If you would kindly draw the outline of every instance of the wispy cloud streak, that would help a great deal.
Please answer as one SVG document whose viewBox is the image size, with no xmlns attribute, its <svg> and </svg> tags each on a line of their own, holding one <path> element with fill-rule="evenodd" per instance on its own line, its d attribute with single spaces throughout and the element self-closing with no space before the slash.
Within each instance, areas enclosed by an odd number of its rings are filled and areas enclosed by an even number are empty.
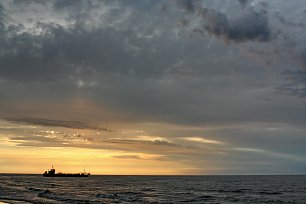
<svg viewBox="0 0 306 204">
<path fill-rule="evenodd" d="M 111 130 L 97 126 L 88 124 L 83 122 L 77 121 L 56 120 L 39 118 L 31 118 L 21 117 L 15 118 L 11 117 L 13 118 L 3 118 L 6 120 L 12 122 L 24 124 L 33 125 L 45 126 L 52 127 L 60 127 L 76 129 L 87 129 L 103 131 L 111 132 L 113 130 Z"/>
</svg>

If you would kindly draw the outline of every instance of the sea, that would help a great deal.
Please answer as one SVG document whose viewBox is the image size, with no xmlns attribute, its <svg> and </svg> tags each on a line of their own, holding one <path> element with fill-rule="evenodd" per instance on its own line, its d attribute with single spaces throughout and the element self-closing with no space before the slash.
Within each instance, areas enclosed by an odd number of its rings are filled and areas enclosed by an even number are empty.
<svg viewBox="0 0 306 204">
<path fill-rule="evenodd" d="M 209 204 L 226 203 L 256 203 L 260 204 L 265 203 L 306 203 L 306 176 L 94 176 L 79 178 L 72 178 L 62 177 L 52 178 L 35 175 L 0 174 L 0 203 L 12 203 L 16 204 L 43 203 L 49 204 L 70 203 L 205 203 Z"/>
</svg>

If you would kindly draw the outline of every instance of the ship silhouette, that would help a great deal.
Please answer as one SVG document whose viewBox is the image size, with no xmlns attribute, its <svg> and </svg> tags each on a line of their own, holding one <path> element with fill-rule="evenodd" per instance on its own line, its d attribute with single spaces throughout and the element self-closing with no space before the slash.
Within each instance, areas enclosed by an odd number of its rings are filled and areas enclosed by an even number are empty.
<svg viewBox="0 0 306 204">
<path fill-rule="evenodd" d="M 90 174 L 90 172 L 85 172 L 85 169 L 83 172 L 79 173 L 61 173 L 63 172 L 56 173 L 56 171 L 53 167 L 53 164 L 52 167 L 50 170 L 44 172 L 43 175 L 45 177 L 88 177 Z"/>
</svg>

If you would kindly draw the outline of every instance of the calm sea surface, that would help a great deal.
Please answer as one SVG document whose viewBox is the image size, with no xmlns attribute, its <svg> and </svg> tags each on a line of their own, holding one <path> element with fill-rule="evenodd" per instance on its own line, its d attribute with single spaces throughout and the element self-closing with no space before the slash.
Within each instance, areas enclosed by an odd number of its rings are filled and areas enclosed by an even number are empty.
<svg viewBox="0 0 306 204">
<path fill-rule="evenodd" d="M 306 176 L 91 176 L 87 178 L 46 178 L 39 175 L 0 175 L 0 202 L 24 204 L 25 203 L 212 203 L 306 203 Z"/>
</svg>

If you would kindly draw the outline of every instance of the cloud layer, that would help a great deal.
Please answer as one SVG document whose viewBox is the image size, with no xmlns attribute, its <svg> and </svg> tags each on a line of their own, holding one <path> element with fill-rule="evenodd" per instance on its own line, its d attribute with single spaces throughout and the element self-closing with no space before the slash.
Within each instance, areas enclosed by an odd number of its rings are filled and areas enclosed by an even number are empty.
<svg viewBox="0 0 306 204">
<path fill-rule="evenodd" d="M 0 113 L 4 123 L 1 134 L 6 145 L 42 147 L 76 147 L 122 151 L 129 154 L 116 156 L 117 158 L 136 159 L 143 158 L 136 153 L 160 155 L 159 160 L 185 161 L 195 169 L 203 169 L 207 163 L 226 172 L 235 172 L 235 165 L 242 171 L 249 172 L 254 168 L 273 161 L 285 169 L 294 167 L 293 171 L 300 171 L 301 157 L 306 155 L 302 147 L 304 143 L 306 112 L 305 105 L 305 50 L 304 21 L 306 4 L 300 1 L 277 1 L 247 0 L 225 1 L 221 0 L 127 1 L 72 1 L 68 0 L 48 1 L 20 1 L 8 0 L 0 3 Z M 241 164 L 247 161 L 253 161 L 248 167 Z M 30 126 L 38 126 L 38 130 L 29 130 Z M 274 167 L 265 166 L 267 171 Z"/>
</svg>

